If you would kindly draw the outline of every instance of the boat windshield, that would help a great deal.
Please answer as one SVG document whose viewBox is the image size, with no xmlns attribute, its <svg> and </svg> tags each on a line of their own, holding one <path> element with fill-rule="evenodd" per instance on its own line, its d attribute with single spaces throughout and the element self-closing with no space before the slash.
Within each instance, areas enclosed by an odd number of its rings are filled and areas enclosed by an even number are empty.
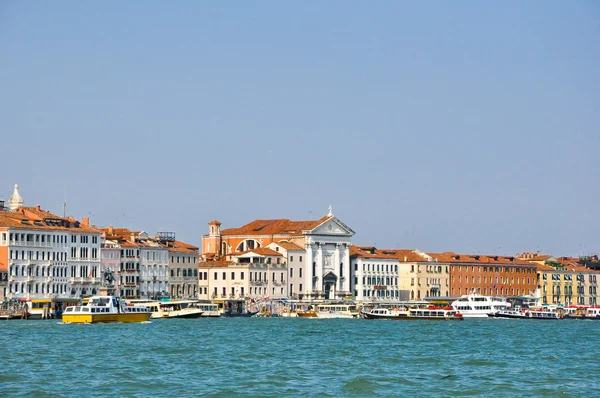
<svg viewBox="0 0 600 398">
<path fill-rule="evenodd" d="M 110 300 L 110 298 L 106 297 L 104 297 L 99 298 L 95 298 L 91 299 L 88 303 L 88 305 L 93 306 L 109 306 Z"/>
</svg>

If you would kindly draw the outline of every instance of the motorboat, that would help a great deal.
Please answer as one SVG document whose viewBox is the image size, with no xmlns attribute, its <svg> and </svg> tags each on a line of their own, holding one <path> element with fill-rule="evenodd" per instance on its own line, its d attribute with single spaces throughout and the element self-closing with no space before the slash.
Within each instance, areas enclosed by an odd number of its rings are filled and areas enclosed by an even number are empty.
<svg viewBox="0 0 600 398">
<path fill-rule="evenodd" d="M 310 306 L 305 310 L 296 312 L 297 317 L 306 318 L 319 318 L 323 319 L 344 318 L 350 319 L 352 318 L 360 318 L 360 313 L 357 309 L 356 305 L 344 304 L 319 304 Z"/>
<path fill-rule="evenodd" d="M 149 308 L 152 313 L 151 318 L 155 319 L 172 318 L 197 318 L 201 317 L 204 311 L 200 308 L 197 307 L 198 302 L 195 300 L 179 300 L 157 301 L 137 301 L 137 300 L 130 303 L 136 307 L 142 307 Z"/>
<path fill-rule="evenodd" d="M 144 322 L 149 320 L 151 315 L 151 311 L 145 307 L 128 306 L 123 299 L 117 296 L 93 296 L 88 299 L 87 304 L 67 307 L 63 313 L 62 318 L 62 323 L 97 323 L 120 322 L 130 323 L 137 322 Z"/>
<path fill-rule="evenodd" d="M 564 318 L 564 315 L 560 312 L 550 311 L 545 309 L 535 310 L 526 309 L 518 310 L 501 310 L 489 315 L 490 317 L 499 318 L 524 319 L 552 320 L 559 320 Z"/>
<path fill-rule="evenodd" d="M 425 308 L 412 308 L 404 307 L 400 309 L 396 308 L 391 309 L 387 308 L 375 308 L 369 311 L 362 312 L 365 319 L 377 319 L 400 320 L 463 320 L 464 318 L 462 314 L 450 307 L 443 307 L 430 306 Z"/>
</svg>

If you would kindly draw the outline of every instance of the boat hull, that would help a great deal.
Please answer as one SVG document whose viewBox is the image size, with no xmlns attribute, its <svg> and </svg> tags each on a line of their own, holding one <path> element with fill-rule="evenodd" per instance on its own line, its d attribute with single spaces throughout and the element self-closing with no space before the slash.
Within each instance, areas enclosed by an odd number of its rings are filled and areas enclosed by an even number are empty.
<svg viewBox="0 0 600 398">
<path fill-rule="evenodd" d="M 104 313 L 82 314 L 77 313 L 75 314 L 63 313 L 62 319 L 63 323 L 108 323 L 117 322 L 130 323 L 145 322 L 149 320 L 151 313 L 149 312 L 145 313 L 142 312 L 138 313 L 110 313 L 102 314 Z"/>
<path fill-rule="evenodd" d="M 367 319 L 371 320 L 375 319 L 394 320 L 407 320 L 405 321 L 414 320 L 435 320 L 439 321 L 460 320 L 464 320 L 464 318 L 462 317 L 448 316 L 440 317 L 416 316 L 412 316 L 404 314 L 392 315 L 380 315 L 376 314 L 364 313 L 364 319 Z"/>
<path fill-rule="evenodd" d="M 168 319 L 176 318 L 193 319 L 202 317 L 203 311 L 198 310 L 200 311 L 180 311 L 182 312 L 175 311 L 171 313 L 167 313 L 162 317 L 165 318 L 170 318 Z"/>
</svg>

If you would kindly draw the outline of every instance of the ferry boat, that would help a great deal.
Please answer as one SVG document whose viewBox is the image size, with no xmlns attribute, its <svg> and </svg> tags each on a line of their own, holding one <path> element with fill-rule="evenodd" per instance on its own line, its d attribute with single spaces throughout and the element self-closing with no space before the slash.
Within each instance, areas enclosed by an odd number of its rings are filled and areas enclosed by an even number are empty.
<svg viewBox="0 0 600 398">
<path fill-rule="evenodd" d="M 226 317 L 250 317 L 257 314 L 259 310 L 251 310 L 247 308 L 246 301 L 242 299 L 238 300 L 234 299 L 223 301 L 222 305 L 221 316 Z"/>
<path fill-rule="evenodd" d="M 396 308 L 392 309 L 386 308 L 375 308 L 370 311 L 363 312 L 364 319 L 379 319 L 402 320 L 464 320 L 463 315 L 456 311 L 450 307 L 445 307 L 443 308 L 430 306 L 426 308 L 406 308 L 400 309 Z"/>
<path fill-rule="evenodd" d="M 202 312 L 201 317 L 219 317 L 222 315 L 221 314 L 218 308 L 218 304 L 212 303 L 207 303 L 199 302 L 194 304 L 194 307 L 199 309 L 203 311 Z"/>
<path fill-rule="evenodd" d="M 583 319 L 596 320 L 600 320 L 600 306 L 593 306 L 586 308 L 586 310 L 585 315 Z"/>
<path fill-rule="evenodd" d="M 489 314 L 489 317 L 500 318 L 523 319 L 556 320 L 563 319 L 564 317 L 562 313 L 552 311 L 544 310 L 501 310 L 494 313 Z"/>
<path fill-rule="evenodd" d="M 360 317 L 360 313 L 355 305 L 343 304 L 319 304 L 315 306 L 309 306 L 307 310 L 296 312 L 297 317 L 308 318 L 320 318 L 324 319 L 341 318 L 346 318 L 348 319 Z"/>
<path fill-rule="evenodd" d="M 197 307 L 198 302 L 195 300 L 180 300 L 158 301 L 141 301 L 133 300 L 129 302 L 135 307 L 148 308 L 152 313 L 151 318 L 155 319 L 168 318 L 198 318 L 202 316 L 203 310 Z"/>
<path fill-rule="evenodd" d="M 87 304 L 67 307 L 63 313 L 62 318 L 62 323 L 96 323 L 119 322 L 124 322 L 128 323 L 149 321 L 152 312 L 146 307 L 127 306 L 124 300 L 116 296 L 93 296 L 88 299 Z"/>
<path fill-rule="evenodd" d="M 488 314 L 510 309 L 511 305 L 505 297 L 488 296 L 484 296 L 476 294 L 468 294 L 470 295 L 465 295 L 456 300 L 451 303 L 452 308 L 456 311 L 460 312 L 465 318 L 487 318 Z"/>
</svg>

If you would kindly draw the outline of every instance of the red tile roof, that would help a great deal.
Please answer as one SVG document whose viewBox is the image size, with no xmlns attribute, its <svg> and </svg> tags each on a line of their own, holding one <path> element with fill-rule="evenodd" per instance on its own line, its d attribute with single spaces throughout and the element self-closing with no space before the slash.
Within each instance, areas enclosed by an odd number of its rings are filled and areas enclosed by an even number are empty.
<svg viewBox="0 0 600 398">
<path fill-rule="evenodd" d="M 276 244 L 285 249 L 289 251 L 304 251 L 304 249 L 292 242 L 291 242 L 283 240 L 276 243 Z"/>
<path fill-rule="evenodd" d="M 238 228 L 233 228 L 222 230 L 220 235 L 237 236 L 276 235 L 292 235 L 290 236 L 302 235 L 302 231 L 313 229 L 333 217 L 331 216 L 326 216 L 318 220 L 310 221 L 292 221 L 288 219 L 261 220 L 257 220 Z"/>
<path fill-rule="evenodd" d="M 0 227 L 16 228 L 23 229 L 33 229 L 89 233 L 100 232 L 95 228 L 85 227 L 75 219 L 71 219 L 60 217 L 41 209 L 25 207 L 20 207 L 17 211 L 0 212 Z"/>
<path fill-rule="evenodd" d="M 202 261 L 197 264 L 201 268 L 226 267 L 230 265 L 236 265 L 236 264 L 230 261 L 223 259 L 219 260 L 207 261 Z"/>
<path fill-rule="evenodd" d="M 249 250 L 239 253 L 233 253 L 229 255 L 232 256 L 238 256 L 243 255 L 248 253 L 252 253 L 263 256 L 277 256 L 281 257 L 283 255 L 282 254 L 274 250 L 267 248 L 257 248 L 255 249 Z"/>
</svg>

